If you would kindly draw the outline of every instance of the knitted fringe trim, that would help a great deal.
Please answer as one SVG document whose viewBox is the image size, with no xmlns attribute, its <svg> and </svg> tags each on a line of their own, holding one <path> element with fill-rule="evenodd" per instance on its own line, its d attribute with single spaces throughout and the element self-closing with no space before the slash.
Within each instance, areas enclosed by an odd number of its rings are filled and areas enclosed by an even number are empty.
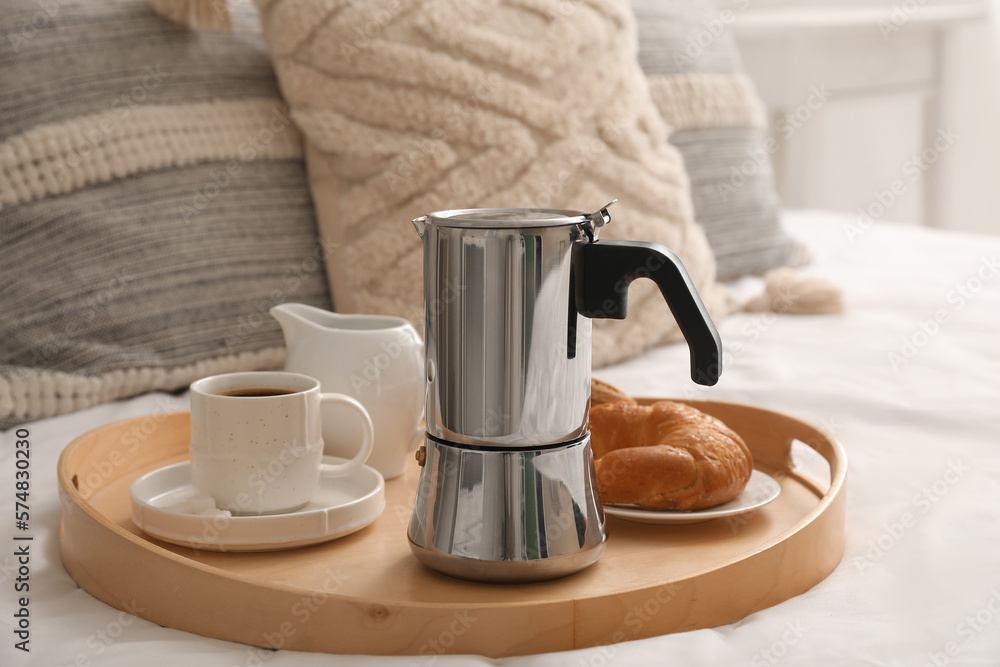
<svg viewBox="0 0 1000 667">
<path fill-rule="evenodd" d="M 31 369 L 0 378 L 0 428 L 7 428 L 21 423 L 68 413 L 115 400 L 157 390 L 172 391 L 186 386 L 200 378 L 221 373 L 255 370 L 280 369 L 284 364 L 285 348 L 268 348 L 263 350 L 201 361 L 185 366 L 171 369 L 145 368 L 118 370 L 95 376 L 86 376 Z"/>
<path fill-rule="evenodd" d="M 304 154 L 301 134 L 292 122 L 286 104 L 278 99 L 248 100 L 167 105 L 124 106 L 58 123 L 41 125 L 0 142 L 0 208 L 67 193 L 87 186 L 162 168 L 183 166 L 214 160 L 299 159 Z M 150 77 L 169 76 L 151 70 Z"/>
<path fill-rule="evenodd" d="M 745 303 L 741 309 L 747 312 L 768 312 L 809 315 L 828 314 L 839 314 L 845 311 L 844 295 L 841 289 L 827 280 L 817 276 L 804 275 L 792 268 L 783 267 L 768 272 L 765 277 L 764 292 Z"/>
<path fill-rule="evenodd" d="M 676 130 L 703 128 L 742 127 L 753 127 L 762 128 L 766 126 L 766 111 L 758 96 L 751 80 L 746 75 L 718 75 L 693 74 L 667 77 L 661 76 L 652 76 L 647 79 L 651 95 L 666 123 Z"/>
</svg>

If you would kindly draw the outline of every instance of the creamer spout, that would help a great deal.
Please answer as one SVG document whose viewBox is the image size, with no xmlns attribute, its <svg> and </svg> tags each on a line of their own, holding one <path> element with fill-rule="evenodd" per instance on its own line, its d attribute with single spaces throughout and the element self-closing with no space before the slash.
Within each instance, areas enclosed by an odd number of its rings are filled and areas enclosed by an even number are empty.
<svg viewBox="0 0 1000 667">
<path fill-rule="evenodd" d="M 425 215 L 420 217 L 416 218 L 411 221 L 419 236 L 423 238 L 425 232 L 427 219 Z"/>
<path fill-rule="evenodd" d="M 269 312 L 277 320 L 283 331 L 287 349 L 291 349 L 299 344 L 305 334 L 309 331 L 321 330 L 320 320 L 325 316 L 337 317 L 336 315 L 308 305 L 299 303 L 284 303 L 272 307 Z"/>
</svg>

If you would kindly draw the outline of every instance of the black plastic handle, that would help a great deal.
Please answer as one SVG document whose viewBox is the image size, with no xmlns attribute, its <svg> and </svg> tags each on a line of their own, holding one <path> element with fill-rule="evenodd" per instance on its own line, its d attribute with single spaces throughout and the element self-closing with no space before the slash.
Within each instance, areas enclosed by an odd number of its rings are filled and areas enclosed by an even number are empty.
<svg viewBox="0 0 1000 667">
<path fill-rule="evenodd" d="M 650 278 L 657 284 L 690 348 L 692 381 L 709 386 L 717 383 L 722 370 L 722 343 L 718 332 L 680 259 L 671 251 L 662 245 L 648 242 L 599 240 L 594 242 L 578 242 L 574 245 L 572 258 L 576 309 L 580 314 L 592 318 L 622 319 L 626 317 L 629 285 L 637 278 Z"/>
</svg>

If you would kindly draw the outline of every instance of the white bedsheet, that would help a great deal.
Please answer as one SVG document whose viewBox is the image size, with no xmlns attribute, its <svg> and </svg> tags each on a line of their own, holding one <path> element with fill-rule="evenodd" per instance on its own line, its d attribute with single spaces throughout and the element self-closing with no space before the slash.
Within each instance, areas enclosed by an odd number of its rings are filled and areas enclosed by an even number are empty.
<svg viewBox="0 0 1000 667">
<path fill-rule="evenodd" d="M 600 665 L 610 664 L 749 665 L 1000 665 L 1000 326 L 1000 239 L 945 233 L 878 222 L 868 230 L 850 229 L 852 217 L 820 212 L 788 213 L 788 228 L 811 247 L 817 259 L 808 271 L 831 278 L 845 290 L 849 310 L 842 316 L 735 315 L 719 324 L 729 361 L 718 387 L 694 390 L 686 375 L 687 349 L 677 344 L 596 374 L 636 395 L 697 397 L 742 402 L 783 411 L 826 427 L 843 443 L 849 456 L 847 542 L 843 561 L 830 577 L 806 593 L 732 625 L 595 649 L 494 661 L 473 657 L 383 657 L 339 656 L 277 651 L 263 662 L 268 665 L 426 665 L 435 664 Z M 31 653 L 15 651 L 14 462 L 14 431 L 0 435 L 0 517 L 0 665 L 260 665 L 245 646 L 160 627 L 110 608 L 77 587 L 61 566 L 58 539 L 60 513 L 55 464 L 63 447 L 77 435 L 105 423 L 169 408 L 187 409 L 187 397 L 154 394 L 28 425 L 32 450 L 30 615 Z"/>
</svg>

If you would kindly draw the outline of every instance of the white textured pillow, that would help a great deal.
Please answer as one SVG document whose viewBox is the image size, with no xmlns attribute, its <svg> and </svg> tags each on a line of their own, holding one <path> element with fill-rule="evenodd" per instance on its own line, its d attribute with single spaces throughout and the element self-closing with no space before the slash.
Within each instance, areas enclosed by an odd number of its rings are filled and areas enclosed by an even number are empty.
<svg viewBox="0 0 1000 667">
<path fill-rule="evenodd" d="M 635 23 L 628 0 L 576 3 L 545 0 L 528 4 L 511 0 L 441 0 L 413 5 L 396 1 L 360 3 L 343 0 L 257 0 L 282 90 L 306 139 L 310 182 L 326 247 L 333 248 L 329 274 L 336 310 L 397 314 L 422 323 L 422 257 L 420 241 L 408 221 L 433 210 L 475 207 L 550 207 L 594 210 L 617 196 L 621 201 L 604 236 L 660 242 L 680 255 L 714 317 L 723 316 L 726 299 L 715 281 L 715 262 L 702 229 L 693 223 L 689 184 L 679 152 L 667 142 L 668 130 L 654 104 L 636 57 Z M 597 366 L 625 358 L 679 334 L 667 307 L 650 281 L 641 281 L 632 288 L 628 320 L 594 322 L 594 360 Z"/>
</svg>

